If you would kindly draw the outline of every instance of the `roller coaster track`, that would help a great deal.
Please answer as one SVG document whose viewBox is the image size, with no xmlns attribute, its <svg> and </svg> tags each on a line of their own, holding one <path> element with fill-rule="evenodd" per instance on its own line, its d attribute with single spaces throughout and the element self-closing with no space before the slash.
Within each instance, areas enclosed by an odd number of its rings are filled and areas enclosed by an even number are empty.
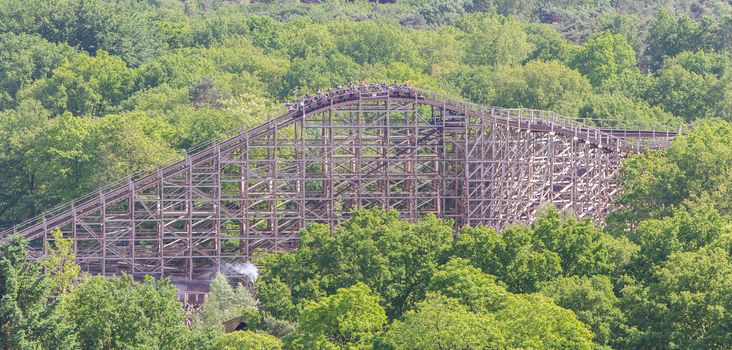
<svg viewBox="0 0 732 350">
<path fill-rule="evenodd" d="M 17 234 L 29 239 L 35 257 L 45 254 L 45 243 L 53 240 L 48 231 L 59 228 L 65 236 L 72 238 L 78 263 L 91 273 L 167 276 L 180 281 L 208 281 L 218 270 L 232 277 L 237 274 L 229 265 L 247 261 L 258 252 L 293 248 L 301 228 L 314 221 L 334 225 L 356 208 L 397 208 L 405 218 L 414 219 L 429 213 L 454 221 L 455 225 L 486 225 L 500 229 L 511 223 L 530 221 L 544 202 L 601 222 L 619 190 L 615 179 L 621 159 L 628 154 L 666 147 L 677 132 L 592 127 L 548 111 L 486 107 L 433 93 L 404 88 L 373 86 L 364 90 L 335 92 L 271 119 L 249 130 L 239 130 L 218 141 L 211 141 L 187 153 L 182 160 L 146 173 L 139 173 L 1 232 L 0 241 Z"/>
</svg>

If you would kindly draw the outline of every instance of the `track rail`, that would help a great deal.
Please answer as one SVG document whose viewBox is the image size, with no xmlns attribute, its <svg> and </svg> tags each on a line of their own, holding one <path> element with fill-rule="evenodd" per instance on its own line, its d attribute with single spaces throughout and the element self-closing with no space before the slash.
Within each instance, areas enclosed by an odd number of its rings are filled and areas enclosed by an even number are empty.
<svg viewBox="0 0 732 350">
<path fill-rule="evenodd" d="M 195 164 L 242 146 L 246 141 L 285 127 L 301 119 L 332 109 L 368 102 L 387 100 L 413 103 L 441 109 L 448 118 L 451 113 L 481 118 L 494 123 L 532 132 L 561 134 L 613 152 L 623 153 L 665 148 L 677 132 L 646 130 L 634 130 L 588 126 L 571 119 L 549 111 L 525 109 L 512 109 L 482 106 L 434 93 L 404 87 L 396 90 L 372 86 L 364 90 L 335 93 L 277 116 L 249 130 L 239 130 L 220 141 L 213 140 L 203 144 L 187 152 L 183 159 L 152 171 L 136 173 L 128 178 L 113 183 L 99 190 L 48 211 L 38 216 L 0 232 L 0 240 L 6 240 L 10 235 L 19 234 L 30 240 L 41 238 L 52 228 L 64 225 L 78 216 L 97 209 L 102 205 L 121 200 L 137 192 L 161 182 L 165 178 L 173 177 L 188 170 L 191 164 Z"/>
</svg>

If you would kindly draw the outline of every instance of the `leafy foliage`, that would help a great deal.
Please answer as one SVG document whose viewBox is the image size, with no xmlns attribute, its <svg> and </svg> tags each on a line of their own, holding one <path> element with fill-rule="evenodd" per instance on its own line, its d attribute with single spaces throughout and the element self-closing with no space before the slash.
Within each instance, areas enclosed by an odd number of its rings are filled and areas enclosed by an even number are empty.
<svg viewBox="0 0 732 350">
<path fill-rule="evenodd" d="M 20 93 L 27 98 L 33 98 L 43 102 L 45 107 L 55 115 L 68 111 L 76 115 L 103 115 L 130 95 L 135 87 L 136 79 L 135 73 L 127 68 L 124 61 L 103 51 L 99 51 L 94 58 L 84 53 L 76 56 L 74 60 L 66 62 L 52 72 L 51 77 L 38 80 L 25 91 Z"/>
<path fill-rule="evenodd" d="M 74 242 L 70 239 L 64 238 L 60 230 L 57 229 L 51 232 L 54 242 L 53 248 L 48 242 L 45 247 L 47 253 L 42 264 L 45 270 L 45 274 L 49 277 L 53 294 L 63 294 L 69 292 L 79 275 L 81 268 L 75 262 L 74 250 L 73 246 Z"/>
<path fill-rule="evenodd" d="M 72 291 L 63 307 L 78 337 L 81 348 L 140 349 L 148 348 L 171 349 L 183 349 L 186 342 L 184 323 L 184 313 L 176 299 L 177 288 L 166 280 L 155 280 L 148 275 L 143 283 L 136 283 L 129 274 L 118 278 L 106 278 L 101 276 L 87 277 Z"/>
<path fill-rule="evenodd" d="M 663 131 L 666 130 L 674 132 L 684 125 L 684 120 L 664 111 L 663 109 L 657 106 L 651 107 L 644 101 L 639 101 L 625 95 L 616 93 L 592 95 L 581 108 L 579 112 L 579 117 L 589 124 L 594 124 L 599 126 L 622 127 Z"/>
<path fill-rule="evenodd" d="M 729 307 L 730 275 L 729 253 L 719 249 L 705 248 L 697 251 L 674 253 L 663 263 L 656 267 L 653 272 L 655 281 L 645 286 L 628 286 L 622 291 L 625 295 L 624 303 L 629 310 L 630 322 L 639 328 L 640 333 L 634 346 L 652 348 L 663 348 L 676 345 L 681 348 L 702 348 L 719 349 L 727 347 L 730 343 L 729 335 L 726 330 L 730 321 Z"/>
<path fill-rule="evenodd" d="M 24 34 L 2 33 L 0 37 L 0 54 L 2 58 L 0 62 L 0 110 L 16 107 L 16 98 L 19 91 L 33 83 L 33 81 L 49 77 L 55 69 L 62 65 L 65 61 L 73 58 L 76 54 L 72 48 L 64 44 L 53 44 L 38 36 Z"/>
<path fill-rule="evenodd" d="M 467 42 L 467 49 L 464 60 L 469 64 L 494 66 L 499 65 L 509 65 L 523 62 L 530 54 L 532 47 L 520 22 L 510 18 L 499 16 L 470 15 L 463 18 L 457 26 L 466 32 Z"/>
<path fill-rule="evenodd" d="M 57 173 L 54 143 L 27 141 L 36 155 L 29 158 L 21 147 L 0 145 L 0 165 L 6 170 L 0 176 L 0 225 L 9 226 L 100 185 L 151 164 L 174 161 L 171 150 L 182 151 L 228 131 L 261 123 L 276 102 L 307 92 L 360 80 L 382 81 L 407 80 L 416 85 L 490 105 L 546 109 L 609 126 L 678 129 L 680 122 L 715 116 L 729 119 L 732 113 L 732 73 L 728 69 L 731 8 L 720 0 L 701 2 L 668 2 L 674 11 L 659 9 L 659 5 L 587 0 L 579 3 L 562 0 L 401 2 L 393 4 L 336 1 L 305 5 L 292 1 L 243 3 L 239 1 L 150 1 L 66 0 L 58 2 L 8 0 L 0 4 L 0 115 L 16 115 L 20 122 L 3 123 L 1 133 L 31 140 L 47 134 L 67 155 L 78 154 L 74 161 L 89 175 L 61 183 L 46 180 L 44 173 Z M 128 114 L 163 131 L 151 139 L 157 148 L 130 149 L 133 143 L 99 152 L 104 160 L 58 139 L 73 135 L 108 139 L 110 134 L 125 135 L 116 129 L 73 131 L 46 125 L 42 118 L 57 118 L 71 112 L 74 118 L 108 118 Z M 110 167 L 99 181 L 90 164 Z M 637 32 L 648 27 L 648 35 L 638 37 Z M 86 139 L 75 146 L 95 143 Z M 35 165 L 21 164 L 30 158 Z"/>
<path fill-rule="evenodd" d="M 210 289 L 205 301 L 196 315 L 201 326 L 222 331 L 224 322 L 240 317 L 244 314 L 253 310 L 256 310 L 255 301 L 247 290 L 240 283 L 233 289 L 226 277 L 218 273 L 211 283 Z"/>
<path fill-rule="evenodd" d="M 687 15 L 675 16 L 669 9 L 662 9 L 657 14 L 650 26 L 649 31 L 648 47 L 645 52 L 649 56 L 649 60 L 654 67 L 659 67 L 667 57 L 671 57 L 685 51 L 694 51 L 705 48 L 709 41 L 708 36 L 709 32 L 706 27 L 710 24 L 705 21 L 699 23 Z"/>
<path fill-rule="evenodd" d="M 338 289 L 335 294 L 325 297 L 318 301 L 306 303 L 300 314 L 297 332 L 291 335 L 288 340 L 288 348 L 298 349 L 321 348 L 337 348 L 344 346 L 355 349 L 368 349 L 375 333 L 380 331 L 386 323 L 387 319 L 384 309 L 379 305 L 379 297 L 373 294 L 366 284 L 359 282 L 351 287 Z"/>
<path fill-rule="evenodd" d="M 298 305 L 307 300 L 335 293 L 340 288 L 345 288 L 362 281 L 385 300 L 387 314 L 392 318 L 399 315 L 423 295 L 425 287 L 443 256 L 449 248 L 452 240 L 452 229 L 447 223 L 432 216 L 414 224 L 399 220 L 397 211 L 355 211 L 350 218 L 331 235 L 328 226 L 315 224 L 310 226 L 301 233 L 298 249 L 291 253 L 277 253 L 266 256 L 260 261 L 265 267 L 265 275 L 257 283 L 272 284 L 284 283 L 288 289 L 278 286 L 279 293 L 268 293 L 259 297 L 266 306 L 272 298 L 275 305 L 289 305 L 280 293 L 290 294 L 292 305 Z M 289 306 L 272 308 L 273 316 L 287 319 Z"/>
<path fill-rule="evenodd" d="M 603 87 L 619 79 L 624 75 L 628 74 L 632 74 L 637 71 L 635 53 L 625 37 L 618 34 L 613 34 L 606 31 L 598 34 L 590 38 L 584 46 L 578 50 L 572 60 L 572 65 L 577 68 L 580 72 L 589 79 L 593 86 L 598 87 Z"/>
<path fill-rule="evenodd" d="M 505 333 L 509 333 L 509 346 L 516 348 L 528 348 L 551 349 L 561 348 L 588 349 L 593 349 L 592 334 L 588 327 L 576 318 L 573 312 L 558 306 L 550 299 L 538 294 L 529 294 L 518 297 L 518 302 L 511 307 L 500 311 L 496 314 L 496 318 L 500 323 Z"/>
<path fill-rule="evenodd" d="M 569 115 L 576 115 L 585 97 L 590 94 L 592 88 L 588 80 L 578 72 L 567 67 L 556 61 L 547 62 L 537 61 L 532 61 L 523 66 L 499 67 L 495 73 L 494 81 L 496 92 L 491 104 L 502 106 L 513 106 L 549 110 Z"/>
<path fill-rule="evenodd" d="M 0 245 L 0 346 L 9 349 L 29 349 L 38 348 L 71 349 L 76 345 L 74 335 L 67 332 L 67 327 L 61 323 L 62 317 L 57 313 L 58 303 L 49 299 L 54 285 L 45 275 L 41 274 L 39 265 L 29 262 L 26 250 L 27 243 L 19 238 L 14 238 L 10 242 Z"/>
<path fill-rule="evenodd" d="M 384 337 L 383 343 L 394 349 L 423 349 L 427 350 L 448 349 L 487 349 L 502 348 L 506 346 L 505 336 L 501 332 L 493 315 L 473 312 L 453 298 L 446 297 L 440 294 L 428 294 L 427 298 L 416 305 L 415 309 L 407 312 L 402 319 L 394 322 Z"/>
<path fill-rule="evenodd" d="M 720 121 L 709 121 L 696 124 L 693 130 L 671 144 L 667 151 L 639 154 L 626 161 L 620 172 L 624 190 L 617 201 L 625 206 L 611 215 L 608 220 L 614 229 L 637 225 L 640 221 L 650 218 L 661 218 L 673 214 L 675 208 L 682 206 L 693 206 L 708 199 L 723 213 L 729 213 L 730 205 L 726 198 L 729 170 L 732 159 L 728 156 L 732 151 L 727 141 L 732 133 L 732 129 L 728 123 Z"/>
<path fill-rule="evenodd" d="M 506 308 L 513 300 L 511 295 L 505 288 L 496 278 L 495 276 L 484 273 L 479 269 L 471 265 L 469 261 L 461 258 L 452 258 L 450 261 L 440 267 L 439 271 L 435 273 L 429 284 L 428 291 L 437 292 L 445 296 L 459 300 L 461 304 L 468 306 L 471 311 L 480 312 L 494 312 Z"/>
<path fill-rule="evenodd" d="M 214 347 L 215 350 L 235 350 L 239 349 L 256 350 L 282 350 L 282 342 L 277 338 L 270 335 L 257 333 L 250 331 L 235 331 L 235 332 L 223 335 L 219 337 L 215 346 Z"/>
<path fill-rule="evenodd" d="M 611 249 L 603 238 L 603 233 L 595 228 L 588 220 L 578 221 L 572 217 L 562 218 L 556 209 L 550 208 L 531 227 L 519 226 L 509 227 L 499 234 L 494 230 L 482 227 L 474 228 L 465 228 L 457 239 L 453 249 L 454 254 L 467 259 L 486 273 L 496 275 L 514 292 L 536 292 L 540 283 L 561 275 L 589 275 L 599 273 L 608 273 L 613 270 Z"/>
<path fill-rule="evenodd" d="M 680 116 L 689 121 L 701 118 L 714 116 L 716 106 L 721 97 L 718 82 L 714 76 L 707 74 L 702 75 L 684 68 L 677 63 L 671 62 L 657 72 L 653 86 L 649 89 L 647 98 L 650 104 L 660 106 L 665 110 L 675 115 Z"/>
<path fill-rule="evenodd" d="M 606 276 L 600 276 L 582 277 L 574 276 L 558 278 L 542 285 L 541 292 L 552 299 L 558 305 L 573 311 L 579 320 L 590 326 L 596 343 L 604 345 L 610 345 L 616 348 L 622 345 L 627 326 L 625 326 L 626 319 L 624 314 L 620 308 L 619 301 L 613 290 L 612 281 Z"/>
<path fill-rule="evenodd" d="M 686 131 L 668 149 L 630 156 L 618 177 L 623 190 L 604 228 L 549 208 L 529 225 L 516 225 L 499 232 L 483 227 L 465 227 L 456 235 L 450 223 L 431 217 L 412 223 L 399 220 L 396 212 L 359 211 L 339 227 L 309 226 L 295 252 L 270 254 L 261 259 L 264 275 L 257 283 L 257 302 L 241 287 L 233 288 L 220 277 L 193 327 L 185 327 L 173 286 L 164 281 L 78 277 L 79 266 L 73 264 L 73 247 L 57 233 L 42 264 L 26 262 L 23 243 L 15 240 L 0 247 L 0 348 L 371 348 L 382 349 L 479 348 L 730 348 L 730 311 L 730 179 L 732 119 L 732 8 L 728 1 L 483 0 L 407 1 L 385 4 L 362 1 L 326 1 L 305 5 L 298 1 L 132 0 L 0 1 L 0 226 L 7 227 L 133 172 L 179 159 L 184 150 L 229 131 L 260 124 L 284 99 L 353 81 L 400 81 L 488 105 L 549 109 L 598 126 Z M 248 330 L 221 336 L 219 323 L 240 315 L 248 322 Z"/>
</svg>

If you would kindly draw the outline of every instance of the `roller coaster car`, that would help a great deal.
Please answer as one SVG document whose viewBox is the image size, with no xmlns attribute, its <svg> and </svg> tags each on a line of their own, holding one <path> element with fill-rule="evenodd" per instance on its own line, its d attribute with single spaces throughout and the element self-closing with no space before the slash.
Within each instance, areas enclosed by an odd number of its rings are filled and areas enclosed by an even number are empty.
<svg viewBox="0 0 732 350">
<path fill-rule="evenodd" d="M 401 86 L 397 89 L 392 90 L 392 96 L 399 98 L 416 98 L 420 99 L 424 98 L 422 95 L 417 92 L 414 88 Z"/>
<path fill-rule="evenodd" d="M 383 83 L 380 85 L 369 85 L 363 84 L 359 86 L 352 86 L 348 89 L 343 88 L 339 88 L 335 90 L 329 90 L 325 94 L 319 91 L 314 97 L 307 93 L 302 99 L 286 105 L 288 112 L 302 111 L 308 113 L 327 106 L 332 103 L 338 103 L 357 100 L 362 97 L 368 97 L 389 96 L 397 98 L 413 98 L 422 99 L 425 97 L 412 87 L 407 85 L 388 85 Z"/>
</svg>

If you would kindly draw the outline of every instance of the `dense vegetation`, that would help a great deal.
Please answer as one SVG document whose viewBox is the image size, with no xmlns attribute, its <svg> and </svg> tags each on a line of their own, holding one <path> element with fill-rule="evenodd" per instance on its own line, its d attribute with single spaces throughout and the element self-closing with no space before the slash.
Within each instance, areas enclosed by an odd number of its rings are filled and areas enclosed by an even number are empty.
<svg viewBox="0 0 732 350">
<path fill-rule="evenodd" d="M 549 208 L 531 226 L 514 226 L 500 233 L 482 226 L 453 232 L 451 224 L 429 216 L 416 223 L 402 222 L 393 211 L 361 211 L 333 231 L 319 224 L 304 229 L 297 251 L 262 256 L 256 297 L 218 276 L 206 303 L 198 312 L 186 316 L 175 299 L 176 288 L 164 280 L 80 276 L 68 241 L 59 240 L 45 260 L 30 264 L 20 239 L 0 247 L 0 349 L 100 348 L 105 349 L 473 349 L 524 348 L 623 349 L 732 348 L 732 177 L 732 6 L 725 1 L 495 0 L 398 1 L 394 4 L 330 1 L 308 6 L 295 1 L 267 1 L 251 4 L 220 0 L 0 0 L 0 227 L 7 227 L 134 171 L 175 160 L 182 151 L 223 132 L 261 122 L 285 100 L 305 92 L 353 81 L 408 80 L 414 85 L 490 105 L 549 109 L 599 125 L 674 129 L 691 122 L 694 130 L 675 140 L 669 149 L 636 156 L 625 161 L 620 177 L 623 193 L 603 228 Z M 241 315 L 248 329 L 223 336 L 221 322 Z"/>
<path fill-rule="evenodd" d="M 234 289 L 224 277 L 218 275 L 202 308 L 187 317 L 193 324 L 184 327 L 185 314 L 175 298 L 176 290 L 167 280 L 135 282 L 128 276 L 113 278 L 79 276 L 70 242 L 61 238 L 44 261 L 28 263 L 22 239 L 0 247 L 0 344 L 3 348 L 208 349 L 498 349 L 502 348 L 573 349 L 658 349 L 681 348 L 727 349 L 732 345 L 729 329 L 732 318 L 732 239 L 729 196 L 714 196 L 726 189 L 729 178 L 695 179 L 684 175 L 720 165 L 720 157 L 710 157 L 698 151 L 729 153 L 732 128 L 722 121 L 701 126 L 666 151 L 633 158 L 623 169 L 625 191 L 620 200 L 627 205 L 609 218 L 606 230 L 548 207 L 531 226 L 511 226 L 500 233 L 485 227 L 465 227 L 455 234 L 451 223 L 429 216 L 415 223 L 400 221 L 397 211 L 358 211 L 333 232 L 325 225 L 313 224 L 303 231 L 296 251 L 263 255 L 258 261 L 264 272 L 256 282 L 257 300 L 241 284 Z M 247 329 L 224 335 L 222 322 L 240 316 Z M 687 179 L 683 186 L 695 190 L 679 194 L 675 187 L 681 177 Z M 668 209 L 650 211 L 648 207 Z"/>
<path fill-rule="evenodd" d="M 548 109 L 599 124 L 677 130 L 682 124 L 710 117 L 732 119 L 732 73 L 730 69 L 732 43 L 732 6 L 722 1 L 663 1 L 664 7 L 645 2 L 597 0 L 530 0 L 512 1 L 480 0 L 400 1 L 395 4 L 331 1 L 316 5 L 303 5 L 296 1 L 270 1 L 252 4 L 218 0 L 66 0 L 50 2 L 41 0 L 2 0 L 0 4 L 0 170 L 0 227 L 7 227 L 135 171 L 177 159 L 182 151 L 223 132 L 258 123 L 285 100 L 305 92 L 354 81 L 401 81 L 489 105 Z"/>
</svg>

